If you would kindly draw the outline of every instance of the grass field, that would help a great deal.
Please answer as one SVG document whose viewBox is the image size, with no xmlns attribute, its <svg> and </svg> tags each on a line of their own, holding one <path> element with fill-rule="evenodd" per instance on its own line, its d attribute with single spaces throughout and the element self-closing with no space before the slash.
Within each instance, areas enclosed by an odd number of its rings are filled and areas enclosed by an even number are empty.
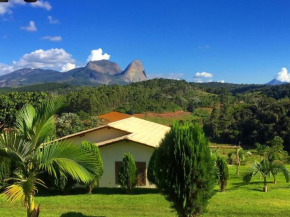
<svg viewBox="0 0 290 217">
<path fill-rule="evenodd" d="M 157 217 L 165 216 L 172 217 L 176 216 L 176 212 L 171 207 L 170 203 L 154 189 L 136 189 L 135 194 L 131 195 L 123 195 L 120 189 L 95 189 L 94 194 L 88 195 L 84 194 L 65 196 L 37 196 L 36 202 L 41 204 L 41 213 L 40 217 L 95 217 L 99 216 L 114 217 L 140 217 L 144 216 Z M 285 217 L 290 216 L 290 184 L 285 182 L 284 178 L 281 176 L 278 177 L 278 184 L 269 183 L 273 180 L 269 177 L 268 193 L 262 192 L 263 185 L 262 180 L 256 177 L 250 185 L 243 185 L 241 178 L 235 176 L 235 167 L 230 167 L 231 174 L 229 184 L 226 192 L 220 193 L 217 186 L 215 193 L 208 206 L 208 212 L 203 215 L 205 217 L 233 217 L 237 216 L 246 217 Z M 20 217 L 25 216 L 25 208 L 21 206 L 19 202 L 13 205 L 6 203 L 0 200 L 0 217 Z M 247 167 L 241 167 L 242 172 L 246 171 Z"/>
<path fill-rule="evenodd" d="M 162 114 L 156 113 L 136 114 L 134 116 L 150 121 L 161 124 L 169 126 L 175 121 L 181 121 L 179 120 L 186 121 L 198 121 L 198 122 L 203 118 L 207 118 L 211 111 L 211 109 L 203 108 L 199 108 L 194 111 L 194 113 L 187 112 L 181 111 L 174 112 L 160 113 Z"/>
</svg>

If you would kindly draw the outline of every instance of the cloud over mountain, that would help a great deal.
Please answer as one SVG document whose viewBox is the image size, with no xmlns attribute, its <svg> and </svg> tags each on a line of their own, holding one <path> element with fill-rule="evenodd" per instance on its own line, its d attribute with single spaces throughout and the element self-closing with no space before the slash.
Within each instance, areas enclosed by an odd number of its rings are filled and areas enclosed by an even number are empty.
<svg viewBox="0 0 290 217">
<path fill-rule="evenodd" d="M 194 82 L 199 83 L 208 82 L 212 82 L 212 79 L 211 79 L 213 76 L 213 74 L 206 72 L 197 72 L 194 77 Z"/>
<path fill-rule="evenodd" d="M 0 74 L 6 74 L 15 70 L 23 68 L 33 68 L 52 69 L 64 71 L 67 71 L 76 67 L 75 66 L 74 64 L 75 60 L 73 59 L 71 54 L 67 53 L 64 49 L 54 49 L 44 50 L 40 49 L 27 54 L 23 55 L 20 59 L 19 61 L 13 61 L 13 65 L 0 64 Z"/>
<path fill-rule="evenodd" d="M 286 68 L 282 68 L 280 72 L 278 73 L 276 78 L 278 81 L 285 82 L 290 82 L 290 74 Z"/>
<path fill-rule="evenodd" d="M 196 78 L 212 78 L 213 76 L 213 74 L 206 72 L 197 72 L 195 75 Z"/>
<path fill-rule="evenodd" d="M 104 60 L 108 60 L 110 59 L 110 55 L 106 53 L 103 54 L 103 50 L 100 48 L 96 50 L 92 50 L 90 55 L 89 56 L 87 60 L 87 62 L 93 61 Z"/>
</svg>

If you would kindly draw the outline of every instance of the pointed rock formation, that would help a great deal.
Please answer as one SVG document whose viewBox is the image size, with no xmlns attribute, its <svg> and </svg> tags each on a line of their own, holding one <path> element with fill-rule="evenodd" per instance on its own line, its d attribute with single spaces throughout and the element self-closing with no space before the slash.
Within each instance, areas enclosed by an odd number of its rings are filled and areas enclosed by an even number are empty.
<svg viewBox="0 0 290 217">
<path fill-rule="evenodd" d="M 136 82 L 143 81 L 147 80 L 147 78 L 143 65 L 140 60 L 136 60 L 134 61 L 128 65 L 128 66 L 120 75 L 120 77 L 123 81 L 128 82 Z"/>
</svg>

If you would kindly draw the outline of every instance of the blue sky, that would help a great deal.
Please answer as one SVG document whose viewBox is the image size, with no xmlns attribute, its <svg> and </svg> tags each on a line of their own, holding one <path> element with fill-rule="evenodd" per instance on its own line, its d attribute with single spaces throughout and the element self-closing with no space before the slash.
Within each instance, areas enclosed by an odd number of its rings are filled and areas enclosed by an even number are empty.
<svg viewBox="0 0 290 217">
<path fill-rule="evenodd" d="M 34 5 L 25 3 L 21 0 L 10 0 L 10 3 L 0 3 L 0 73 L 3 74 L 22 67 L 33 67 L 52 68 L 65 71 L 74 67 L 84 66 L 89 59 L 95 60 L 105 58 L 118 63 L 123 70 L 134 59 L 141 59 L 149 77 L 183 78 L 189 81 L 222 81 L 234 83 L 266 83 L 278 75 L 279 79 L 290 81 L 290 77 L 287 70 L 290 66 L 290 1 L 284 0 L 266 0 L 262 1 L 244 0 L 227 1 L 219 0 L 148 0 L 144 1 L 130 0 L 121 1 L 117 0 L 43 0 Z M 90 58 L 91 50 L 96 50 Z M 102 55 L 99 49 L 103 51 Z"/>
</svg>

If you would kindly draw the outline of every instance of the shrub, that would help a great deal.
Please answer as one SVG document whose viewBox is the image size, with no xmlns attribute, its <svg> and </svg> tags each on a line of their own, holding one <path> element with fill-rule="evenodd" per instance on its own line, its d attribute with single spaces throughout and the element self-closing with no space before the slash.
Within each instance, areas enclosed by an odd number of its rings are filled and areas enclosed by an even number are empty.
<svg viewBox="0 0 290 217">
<path fill-rule="evenodd" d="M 197 125 L 186 123 L 182 125 L 178 123 L 174 123 L 169 133 L 166 135 L 161 144 L 157 149 L 153 166 L 155 177 L 155 181 L 159 190 L 170 200 L 173 202 L 176 209 L 181 217 L 194 216 L 204 212 L 209 200 L 212 196 L 214 185 L 216 181 L 214 174 L 214 163 L 211 157 L 209 146 L 202 129 Z"/>
<path fill-rule="evenodd" d="M 2 188 L 5 184 L 5 179 L 9 178 L 11 174 L 11 160 L 7 158 L 2 158 L 1 156 L 0 161 L 0 188 Z"/>
<path fill-rule="evenodd" d="M 126 193 L 131 193 L 133 188 L 136 186 L 137 182 L 137 170 L 135 162 L 133 156 L 129 153 L 127 154 L 125 153 L 120 167 L 118 177 L 119 183 L 124 190 L 125 188 Z"/>
<path fill-rule="evenodd" d="M 218 157 L 216 163 L 216 165 L 218 169 L 218 178 L 221 192 L 224 192 L 226 188 L 228 179 L 229 177 L 229 172 L 228 165 L 225 159 L 221 157 Z"/>
</svg>

